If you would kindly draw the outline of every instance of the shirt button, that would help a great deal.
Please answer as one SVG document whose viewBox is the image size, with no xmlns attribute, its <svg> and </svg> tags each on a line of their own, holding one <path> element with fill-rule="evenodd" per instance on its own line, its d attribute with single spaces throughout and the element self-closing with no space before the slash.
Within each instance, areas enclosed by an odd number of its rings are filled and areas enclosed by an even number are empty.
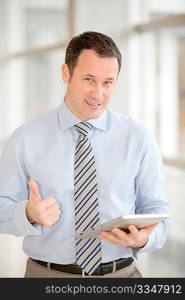
<svg viewBox="0 0 185 300">
<path fill-rule="evenodd" d="M 29 233 L 31 231 L 28 229 L 25 231 Z"/>
</svg>

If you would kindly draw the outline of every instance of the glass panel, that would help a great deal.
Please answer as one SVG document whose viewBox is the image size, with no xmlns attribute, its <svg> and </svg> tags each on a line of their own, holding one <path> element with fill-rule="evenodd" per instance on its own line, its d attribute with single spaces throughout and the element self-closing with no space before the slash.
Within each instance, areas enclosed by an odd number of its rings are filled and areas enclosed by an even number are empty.
<svg viewBox="0 0 185 300">
<path fill-rule="evenodd" d="M 43 9 L 39 8 L 26 8 L 26 38 L 27 48 L 31 48 L 50 45 L 54 44 L 60 41 L 66 40 L 68 37 L 67 15 L 66 10 L 55 9 L 53 8 L 49 10 L 44 8 Z"/>
<path fill-rule="evenodd" d="M 28 56 L 26 63 L 26 114 L 26 119 L 30 119 L 56 106 L 54 105 L 60 101 L 60 66 L 63 61 L 63 50 L 56 50 L 58 51 L 44 52 L 36 55 Z M 27 26 L 26 33 L 26 38 L 27 48 L 30 49 L 34 47 L 44 47 L 48 45 L 54 45 L 54 44 L 67 39 L 68 32 L 67 27 L 67 15 L 65 10 L 55 9 L 53 8 L 49 10 L 43 7 L 44 8 L 27 8 L 26 21 Z"/>
<path fill-rule="evenodd" d="M 179 105 L 179 156 L 185 158 L 185 38 L 179 38 L 178 41 L 178 87 Z"/>
<path fill-rule="evenodd" d="M 61 65 L 64 60 L 64 49 L 58 49 L 60 50 L 44 53 L 38 54 L 27 58 L 26 67 L 26 119 L 28 120 L 33 118 L 54 108 L 62 101 L 63 93 L 65 88 L 62 82 L 61 73 Z"/>
</svg>

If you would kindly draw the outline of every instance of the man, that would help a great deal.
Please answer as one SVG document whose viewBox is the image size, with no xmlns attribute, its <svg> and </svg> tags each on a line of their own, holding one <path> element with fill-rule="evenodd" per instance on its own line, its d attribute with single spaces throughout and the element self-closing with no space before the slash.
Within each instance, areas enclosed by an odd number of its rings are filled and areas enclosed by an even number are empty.
<svg viewBox="0 0 185 300">
<path fill-rule="evenodd" d="M 146 251 L 151 251 L 161 248 L 165 242 L 167 231 L 167 220 L 138 230 L 132 223 L 126 231 L 114 227 L 111 232 L 101 232 L 98 237 L 87 239 L 76 239 L 74 234 L 124 214 L 147 213 L 168 213 L 168 205 L 164 197 L 164 181 L 160 154 L 155 142 L 147 130 L 129 118 L 120 115 L 107 108 L 113 92 L 121 66 L 121 54 L 113 40 L 104 34 L 95 32 L 85 32 L 71 40 L 66 50 L 65 62 L 62 66 L 62 76 L 67 88 L 65 98 L 60 107 L 25 124 L 14 132 L 3 152 L 0 163 L 0 232 L 20 236 L 24 236 L 23 249 L 29 257 L 26 270 L 25 277 L 80 277 L 84 276 L 117 277 L 142 277 L 137 264 L 136 258 L 137 254 Z"/>
</svg>

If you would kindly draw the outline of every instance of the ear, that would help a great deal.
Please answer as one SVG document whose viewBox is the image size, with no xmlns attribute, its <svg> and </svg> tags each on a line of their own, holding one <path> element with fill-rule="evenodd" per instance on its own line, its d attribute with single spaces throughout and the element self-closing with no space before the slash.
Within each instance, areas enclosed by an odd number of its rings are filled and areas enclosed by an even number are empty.
<svg viewBox="0 0 185 300">
<path fill-rule="evenodd" d="M 67 65 L 68 64 L 63 64 L 61 70 L 64 83 L 69 83 L 70 78 L 70 74 L 69 69 Z"/>
</svg>

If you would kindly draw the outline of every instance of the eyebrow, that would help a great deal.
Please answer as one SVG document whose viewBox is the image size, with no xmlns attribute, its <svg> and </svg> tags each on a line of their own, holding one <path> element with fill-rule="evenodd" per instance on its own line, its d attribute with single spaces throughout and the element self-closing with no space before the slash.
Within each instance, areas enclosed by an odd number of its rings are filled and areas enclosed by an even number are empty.
<svg viewBox="0 0 185 300">
<path fill-rule="evenodd" d="M 91 74 L 85 74 L 81 76 L 84 77 L 88 77 L 95 78 L 95 76 Z M 115 79 L 113 77 L 109 77 L 104 80 L 110 80 L 114 81 Z"/>
</svg>

